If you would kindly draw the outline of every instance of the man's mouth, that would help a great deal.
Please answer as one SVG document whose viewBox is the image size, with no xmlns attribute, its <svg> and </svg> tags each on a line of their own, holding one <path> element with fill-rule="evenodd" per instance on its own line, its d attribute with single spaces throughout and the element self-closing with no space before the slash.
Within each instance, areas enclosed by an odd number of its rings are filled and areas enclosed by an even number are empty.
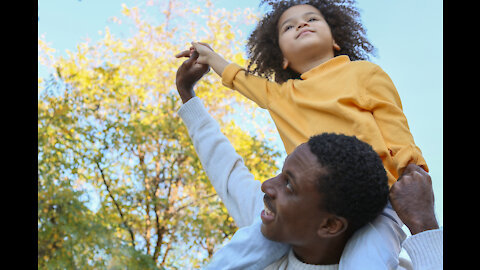
<svg viewBox="0 0 480 270">
<path fill-rule="evenodd" d="M 274 214 L 274 213 L 268 209 L 267 205 L 265 205 L 264 209 L 266 217 L 267 216 L 272 216 L 273 218 Z"/>
<path fill-rule="evenodd" d="M 265 216 L 270 217 L 274 217 L 275 215 L 275 210 L 272 206 L 270 201 L 271 199 L 265 193 L 264 198 L 264 210 Z"/>
</svg>

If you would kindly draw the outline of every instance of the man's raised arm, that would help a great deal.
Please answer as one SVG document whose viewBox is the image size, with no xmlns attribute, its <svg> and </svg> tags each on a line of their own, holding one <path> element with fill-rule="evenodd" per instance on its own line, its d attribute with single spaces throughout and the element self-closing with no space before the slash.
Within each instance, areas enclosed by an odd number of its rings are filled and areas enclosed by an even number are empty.
<svg viewBox="0 0 480 270">
<path fill-rule="evenodd" d="M 195 149 L 206 172 L 217 193 L 221 198 L 230 214 L 235 221 L 238 227 L 250 225 L 263 208 L 263 194 L 260 188 L 261 182 L 254 180 L 253 176 L 245 166 L 242 159 L 237 153 L 229 141 L 221 131 L 219 125 L 210 115 L 197 96 L 196 98 L 193 88 L 196 82 L 209 70 L 208 65 L 204 65 L 195 63 L 198 53 L 194 52 L 185 51 L 176 55 L 179 57 L 190 57 L 179 68 L 177 72 L 176 79 L 177 90 L 182 100 L 183 104 L 178 113 L 184 122 L 187 128 L 194 145 Z"/>
</svg>

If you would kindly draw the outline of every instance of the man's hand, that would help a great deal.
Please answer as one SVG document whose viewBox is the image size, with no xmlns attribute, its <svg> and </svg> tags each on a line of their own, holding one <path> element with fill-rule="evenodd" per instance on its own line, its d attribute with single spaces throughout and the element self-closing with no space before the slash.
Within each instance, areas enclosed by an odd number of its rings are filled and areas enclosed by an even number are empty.
<svg viewBox="0 0 480 270">
<path fill-rule="evenodd" d="M 409 229 L 412 235 L 416 234 L 423 231 L 439 228 L 434 212 L 434 197 L 431 179 L 427 172 L 426 172 L 420 167 L 414 164 L 409 164 L 404 171 L 402 175 L 392 186 L 389 194 L 391 203 L 400 218 Z"/>
<path fill-rule="evenodd" d="M 184 57 L 189 57 L 178 69 L 176 75 L 176 82 L 177 90 L 181 98 L 183 103 L 185 103 L 196 95 L 193 88 L 197 81 L 204 75 L 209 72 L 210 68 L 208 65 L 196 63 L 199 56 L 198 52 L 191 48 L 188 50 L 181 52 L 176 55 L 177 58 Z"/>
</svg>

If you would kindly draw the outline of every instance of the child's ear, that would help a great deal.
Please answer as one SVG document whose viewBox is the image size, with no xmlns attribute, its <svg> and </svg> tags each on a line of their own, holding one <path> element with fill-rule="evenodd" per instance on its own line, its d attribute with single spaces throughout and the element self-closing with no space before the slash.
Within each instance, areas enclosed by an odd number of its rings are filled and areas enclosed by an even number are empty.
<svg viewBox="0 0 480 270">
<path fill-rule="evenodd" d="M 284 70 L 288 67 L 289 63 L 287 59 L 285 58 L 284 57 L 282 66 Z"/>
<path fill-rule="evenodd" d="M 341 48 L 334 40 L 333 43 L 333 49 L 337 51 L 340 51 L 341 49 Z"/>
</svg>

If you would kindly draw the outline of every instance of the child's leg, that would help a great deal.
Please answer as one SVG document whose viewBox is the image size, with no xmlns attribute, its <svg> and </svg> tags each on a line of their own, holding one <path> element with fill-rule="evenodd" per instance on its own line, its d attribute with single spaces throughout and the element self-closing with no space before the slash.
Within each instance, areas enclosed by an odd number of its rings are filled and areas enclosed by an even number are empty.
<svg viewBox="0 0 480 270">
<path fill-rule="evenodd" d="M 222 248 L 214 254 L 209 264 L 203 269 L 246 269 L 251 270 L 258 269 L 262 269 L 279 259 L 289 251 L 289 245 L 269 240 L 265 238 L 261 232 L 261 220 L 259 215 L 255 220 L 253 224 L 238 229 L 230 241 Z"/>
<path fill-rule="evenodd" d="M 379 269 L 397 269 L 399 262 L 399 254 L 401 250 L 401 243 L 405 240 L 406 235 L 402 228 L 403 224 L 389 202 L 382 213 L 373 221 L 358 230 L 348 241 L 342 254 L 339 266 L 339 270 L 366 269 L 372 270 Z"/>
</svg>

